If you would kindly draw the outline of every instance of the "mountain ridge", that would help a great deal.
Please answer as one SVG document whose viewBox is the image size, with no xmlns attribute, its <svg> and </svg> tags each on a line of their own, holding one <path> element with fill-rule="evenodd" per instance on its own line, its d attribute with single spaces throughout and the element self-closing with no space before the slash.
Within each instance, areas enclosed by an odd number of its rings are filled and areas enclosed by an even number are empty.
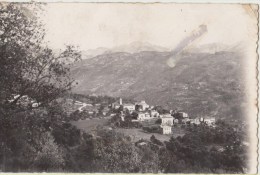
<svg viewBox="0 0 260 175">
<path fill-rule="evenodd" d="M 145 100 L 152 105 L 161 105 L 169 109 L 175 108 L 187 111 L 189 114 L 193 114 L 193 117 L 208 116 L 216 116 L 219 118 L 225 117 L 234 119 L 242 117 L 244 109 L 241 104 L 244 102 L 243 79 L 241 76 L 241 57 L 234 52 L 226 51 L 214 53 L 183 53 L 180 59 L 174 68 L 168 67 L 167 61 L 171 55 L 171 52 L 143 51 L 144 52 L 132 53 L 120 52 L 103 54 L 87 60 L 85 60 L 72 67 L 72 75 L 79 84 L 73 90 L 74 93 L 87 94 L 106 95 L 114 97 L 121 97 L 130 98 L 136 100 Z"/>
</svg>

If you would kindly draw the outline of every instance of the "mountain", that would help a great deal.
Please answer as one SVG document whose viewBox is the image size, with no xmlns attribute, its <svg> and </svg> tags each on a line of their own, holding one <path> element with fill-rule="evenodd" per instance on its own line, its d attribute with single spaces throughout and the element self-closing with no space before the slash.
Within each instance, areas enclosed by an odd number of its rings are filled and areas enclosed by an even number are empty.
<svg viewBox="0 0 260 175">
<path fill-rule="evenodd" d="M 110 52 L 112 53 L 113 52 L 119 52 L 136 53 L 146 51 L 151 51 L 164 52 L 169 51 L 169 49 L 159 46 L 155 45 L 145 42 L 134 42 L 132 43 L 127 45 L 123 45 L 118 47 L 113 48 Z"/>
<path fill-rule="evenodd" d="M 123 52 L 132 53 L 136 53 L 146 51 L 153 51 L 162 52 L 169 51 L 169 49 L 159 46 L 155 45 L 145 42 L 134 42 L 126 45 L 122 45 L 117 47 L 112 48 L 108 48 L 100 47 L 95 49 L 91 49 L 84 51 L 82 51 L 82 57 L 83 59 L 87 59 L 95 57 L 99 55 L 110 53 Z"/>
<path fill-rule="evenodd" d="M 214 116 L 218 118 L 225 118 L 231 120 L 235 120 L 242 119 L 245 106 L 244 95 L 245 97 L 241 61 L 242 57 L 235 52 L 227 51 L 213 53 L 188 53 L 182 54 L 176 65 L 172 68 L 167 65 L 167 61 L 171 56 L 170 52 L 144 51 L 145 52 L 132 53 L 120 52 L 103 54 L 76 64 L 72 68 L 72 75 L 78 83 L 73 90 L 74 93 L 87 94 L 106 95 L 114 97 L 119 97 L 130 98 L 136 100 L 144 100 L 153 105 L 160 105 L 169 109 L 175 109 L 187 111 L 191 118 L 205 116 Z"/>
<path fill-rule="evenodd" d="M 223 44 L 216 43 L 212 43 L 210 44 L 206 44 L 198 46 L 195 46 L 191 45 L 193 46 L 186 48 L 187 52 L 192 53 L 213 53 L 211 54 L 218 52 L 224 51 L 228 51 L 234 49 L 234 47 L 231 47 L 227 45 Z"/>
<path fill-rule="evenodd" d="M 82 51 L 81 53 L 82 55 L 82 59 L 87 59 L 92 58 L 96 56 L 101 55 L 107 52 L 108 52 L 109 49 L 104 47 L 100 47 L 95 49 L 90 49 L 86 51 Z"/>
</svg>

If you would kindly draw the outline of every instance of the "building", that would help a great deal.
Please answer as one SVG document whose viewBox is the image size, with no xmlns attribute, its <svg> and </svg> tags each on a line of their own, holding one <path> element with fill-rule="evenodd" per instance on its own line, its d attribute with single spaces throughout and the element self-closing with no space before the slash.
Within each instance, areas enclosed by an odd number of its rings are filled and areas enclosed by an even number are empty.
<svg viewBox="0 0 260 175">
<path fill-rule="evenodd" d="M 159 113 L 155 110 L 150 110 L 149 112 L 151 117 L 156 118 L 160 117 L 159 116 Z"/>
<path fill-rule="evenodd" d="M 216 121 L 214 117 L 206 117 L 208 118 L 204 118 L 203 121 L 205 123 L 209 126 L 215 126 L 215 123 Z"/>
<path fill-rule="evenodd" d="M 112 108 L 115 109 L 119 109 L 120 108 L 120 104 L 116 102 L 114 103 L 112 103 Z"/>
<path fill-rule="evenodd" d="M 200 123 L 200 119 L 198 118 L 194 118 L 196 119 L 190 119 L 190 124 L 192 124 L 199 125 Z"/>
<path fill-rule="evenodd" d="M 135 110 L 135 105 L 130 103 L 125 103 L 127 104 L 123 104 L 123 109 L 126 109 L 130 111 L 131 112 Z"/>
<path fill-rule="evenodd" d="M 161 126 L 161 133 L 164 134 L 172 134 L 172 126 L 162 125 Z"/>
<path fill-rule="evenodd" d="M 136 103 L 136 105 L 139 111 L 144 111 L 149 108 L 149 105 L 144 101 L 140 101 L 142 102 Z"/>
<path fill-rule="evenodd" d="M 183 120 L 182 118 L 182 123 L 186 124 L 190 123 L 190 119 L 188 118 L 184 118 Z"/>
<path fill-rule="evenodd" d="M 165 115 L 161 115 L 161 121 L 162 119 L 161 125 L 165 125 L 172 126 L 173 124 L 173 122 L 174 118 L 169 114 L 163 114 Z"/>
<path fill-rule="evenodd" d="M 39 106 L 40 104 L 36 102 L 35 102 L 33 103 L 32 104 L 32 108 L 40 107 Z"/>
<path fill-rule="evenodd" d="M 121 107 L 123 103 L 122 102 L 122 97 L 121 99 L 120 97 L 119 102 L 112 103 L 111 107 L 114 109 L 119 109 L 120 107 L 120 105 Z"/>
<path fill-rule="evenodd" d="M 164 114 L 160 116 L 161 120 L 161 126 L 160 124 L 161 129 L 161 133 L 164 134 L 171 134 L 172 132 L 173 120 L 175 119 L 170 115 L 172 114 Z"/>
<path fill-rule="evenodd" d="M 137 120 L 140 121 L 149 120 L 151 117 L 149 113 L 147 112 L 138 112 L 137 115 Z"/>
<path fill-rule="evenodd" d="M 165 117 L 172 117 L 172 118 L 174 117 L 170 114 L 162 114 L 158 117 L 162 118 Z"/>
<path fill-rule="evenodd" d="M 178 112 L 181 117 L 184 118 L 188 118 L 188 114 L 184 112 Z"/>
<path fill-rule="evenodd" d="M 104 109 L 102 111 L 102 115 L 107 115 L 109 113 L 110 109 L 108 107 L 104 107 Z"/>
</svg>

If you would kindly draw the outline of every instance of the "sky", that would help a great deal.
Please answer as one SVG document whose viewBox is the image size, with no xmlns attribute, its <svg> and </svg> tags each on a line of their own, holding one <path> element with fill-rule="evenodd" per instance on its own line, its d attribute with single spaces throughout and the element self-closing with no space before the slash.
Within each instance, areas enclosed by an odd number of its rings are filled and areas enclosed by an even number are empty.
<svg viewBox="0 0 260 175">
<path fill-rule="evenodd" d="M 239 43 L 244 43 L 251 38 L 250 32 L 255 30 L 251 27 L 255 26 L 254 21 L 244 6 L 236 4 L 179 4 L 167 3 L 163 4 L 155 3 L 152 4 L 120 3 L 50 3 L 45 8 L 45 15 L 41 17 L 46 25 L 47 34 L 46 39 L 51 47 L 58 49 L 63 48 L 65 44 L 70 44 L 78 46 L 83 50 L 94 49 L 100 47 L 112 48 L 136 42 L 145 42 L 171 49 L 177 47 L 179 43 L 190 35 L 194 30 L 198 30 L 200 25 L 207 25 L 207 33 L 202 36 L 196 42 L 197 45 L 212 43 L 221 43 L 227 45 L 235 45 Z"/>
</svg>

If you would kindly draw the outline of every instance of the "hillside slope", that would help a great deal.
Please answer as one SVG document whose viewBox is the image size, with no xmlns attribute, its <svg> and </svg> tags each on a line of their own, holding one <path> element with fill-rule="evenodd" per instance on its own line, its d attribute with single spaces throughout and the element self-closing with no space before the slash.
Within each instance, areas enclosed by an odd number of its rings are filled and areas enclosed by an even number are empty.
<svg viewBox="0 0 260 175">
<path fill-rule="evenodd" d="M 95 57 L 91 59 L 85 60 L 77 64 L 72 67 L 72 74 L 79 84 L 72 91 L 82 94 L 87 94 L 106 95 L 116 97 L 122 97 L 131 98 L 137 100 L 144 100 L 153 105 L 161 105 L 167 108 L 183 110 L 187 111 L 191 117 L 208 116 L 215 116 L 220 118 L 237 119 L 241 118 L 243 114 L 244 98 L 244 91 L 243 82 L 241 74 L 242 69 L 240 56 L 233 52 L 220 52 L 212 54 L 208 53 L 190 53 L 183 54 L 181 59 L 179 60 L 174 68 L 170 68 L 166 63 L 171 54 L 168 52 L 142 52 L 131 54 L 123 52 L 106 54 Z"/>
</svg>

